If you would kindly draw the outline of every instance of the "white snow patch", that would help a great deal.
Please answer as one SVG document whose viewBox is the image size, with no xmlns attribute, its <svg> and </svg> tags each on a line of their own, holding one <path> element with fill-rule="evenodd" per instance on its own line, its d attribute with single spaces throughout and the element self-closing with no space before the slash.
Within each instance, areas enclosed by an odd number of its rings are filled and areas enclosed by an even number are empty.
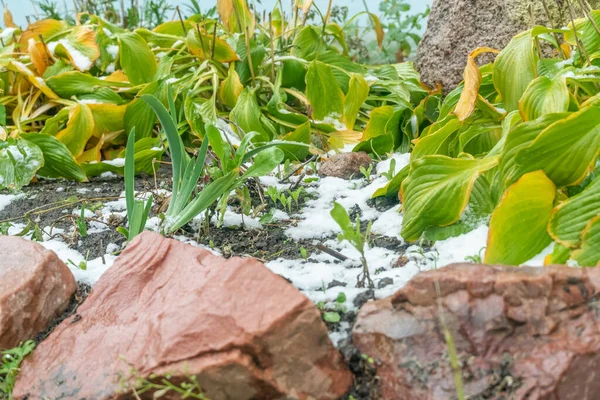
<svg viewBox="0 0 600 400">
<path fill-rule="evenodd" d="M 443 267 L 452 263 L 459 262 L 465 262 L 466 257 L 479 255 L 481 250 L 482 257 L 484 253 L 482 250 L 486 245 L 487 240 L 488 228 L 486 225 L 481 225 L 472 231 L 459 236 L 436 242 L 433 248 L 438 254 L 437 263 L 437 267 Z"/>
</svg>

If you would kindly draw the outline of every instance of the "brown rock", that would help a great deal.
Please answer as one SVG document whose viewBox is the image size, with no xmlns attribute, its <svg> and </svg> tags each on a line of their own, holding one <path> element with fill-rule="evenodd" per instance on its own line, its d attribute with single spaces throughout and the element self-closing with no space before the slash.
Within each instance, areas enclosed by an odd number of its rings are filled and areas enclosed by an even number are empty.
<svg viewBox="0 0 600 400">
<path fill-rule="evenodd" d="M 50 322 L 64 311 L 68 305 L 71 296 L 77 288 L 76 283 L 72 274 L 63 262 L 58 258 L 54 252 L 47 250 L 40 244 L 17 237 L 0 236 L 0 349 L 12 348 L 21 342 L 32 338 L 46 327 Z"/>
<path fill-rule="evenodd" d="M 360 171 L 360 167 L 368 168 L 372 164 L 372 160 L 368 154 L 364 152 L 353 152 L 349 153 L 341 153 L 324 160 L 319 168 L 319 175 L 326 176 L 336 177 L 344 179 L 357 178 L 361 176 Z"/>
<path fill-rule="evenodd" d="M 417 51 L 416 66 L 421 75 L 422 81 L 431 86 L 442 83 L 445 94 L 455 88 L 463 79 L 463 74 L 467 61 L 467 54 L 479 47 L 489 47 L 501 50 L 509 43 L 513 36 L 531 27 L 530 7 L 536 24 L 550 26 L 542 1 L 526 0 L 434 0 L 429 17 L 426 30 Z M 570 15 L 566 1 L 547 1 L 555 27 L 561 28 L 570 22 Z M 577 1 L 569 1 L 576 16 L 584 16 Z M 478 58 L 480 65 L 493 61 L 492 55 L 483 55 Z M 600 0 L 589 0 L 595 10 L 600 6 Z"/>
<path fill-rule="evenodd" d="M 274 399 L 278 398 L 317 399 L 334 399 L 345 393 L 353 379 L 330 340 L 317 308 L 300 292 L 257 260 L 236 258 L 224 259 L 204 250 L 146 231 L 132 242 L 115 263 L 98 281 L 77 315 L 64 321 L 23 364 L 14 392 L 15 398 L 32 400 L 45 398 L 130 399 L 133 394 L 123 390 L 124 384 L 133 385 L 135 376 L 146 378 L 152 374 L 169 375 L 172 382 L 182 382 L 195 375 L 209 399 Z"/>
<path fill-rule="evenodd" d="M 353 333 L 353 341 L 360 351 L 377 360 L 383 398 L 396 400 L 445 399 L 457 398 L 443 324 L 447 327 L 453 339 L 461 369 L 465 396 L 470 399 L 553 400 L 596 400 L 600 391 L 600 379 L 596 376 L 600 370 L 600 311 L 596 303 L 600 292 L 600 269 L 577 269 L 559 266 L 541 268 L 488 266 L 467 264 L 455 264 L 439 270 L 420 273 L 405 287 L 389 298 L 368 303 L 361 309 Z M 438 302 L 436 281 L 442 296 Z"/>
</svg>

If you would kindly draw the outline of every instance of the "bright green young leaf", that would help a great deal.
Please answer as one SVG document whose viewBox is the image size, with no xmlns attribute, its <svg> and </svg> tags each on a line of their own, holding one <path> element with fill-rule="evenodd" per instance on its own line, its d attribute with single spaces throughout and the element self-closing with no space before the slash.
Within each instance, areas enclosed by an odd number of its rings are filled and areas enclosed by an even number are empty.
<svg viewBox="0 0 600 400">
<path fill-rule="evenodd" d="M 519 176 L 531 171 L 542 170 L 558 187 L 562 187 L 576 184 L 584 179 L 595 163 L 600 151 L 600 103 L 596 102 L 584 107 L 579 111 L 563 119 L 556 122 L 547 128 L 527 147 L 517 152 L 515 159 Z"/>
<path fill-rule="evenodd" d="M 342 122 L 345 124 L 348 129 L 353 129 L 358 115 L 359 110 L 368 97 L 370 88 L 363 76 L 359 74 L 352 74 L 349 83 L 349 89 L 344 99 L 343 116 Z"/>
<path fill-rule="evenodd" d="M 564 77 L 558 76 L 552 79 L 541 75 L 530 83 L 518 104 L 523 121 L 533 120 L 545 114 L 565 112 L 568 111 L 570 100 L 570 94 Z"/>
<path fill-rule="evenodd" d="M 35 144 L 21 138 L 15 139 L 10 138 L 6 141 L 0 141 L 0 189 L 18 190 L 23 186 L 27 185 L 32 180 L 39 168 L 43 166 L 44 160 L 41 149 Z"/>
<path fill-rule="evenodd" d="M 133 85 L 138 85 L 150 82 L 154 79 L 157 69 L 156 57 L 144 39 L 138 34 L 134 32 L 129 32 L 119 36 L 119 61 L 124 73 L 125 73 Z"/>
<path fill-rule="evenodd" d="M 82 168 L 78 165 L 75 159 L 66 146 L 53 136 L 40 133 L 31 133 L 29 134 L 21 134 L 22 138 L 38 146 L 43 153 L 44 165 L 38 170 L 37 174 L 46 178 L 62 178 L 81 182 L 87 180 L 86 175 Z"/>
<path fill-rule="evenodd" d="M 313 111 L 312 115 L 315 120 L 324 120 L 328 117 L 339 119 L 342 116 L 344 108 L 344 95 L 337 82 L 330 67 L 323 63 L 317 61 L 313 61 L 310 66 L 306 75 L 307 97 Z"/>
<path fill-rule="evenodd" d="M 493 80 L 495 88 L 502 97 L 504 108 L 510 111 L 518 109 L 518 103 L 531 81 L 536 78 L 537 57 L 534 46 L 534 40 L 532 37 L 532 31 L 528 30 L 515 36 L 496 58 L 493 68 Z"/>
<path fill-rule="evenodd" d="M 411 164 L 411 170 L 409 176 L 402 184 L 401 192 L 404 208 L 402 235 L 406 241 L 417 241 L 425 229 L 430 226 L 443 226 L 450 225 L 459 220 L 460 216 L 468 203 L 471 192 L 477 178 L 484 172 L 498 165 L 498 157 L 482 159 L 454 159 L 444 156 L 434 155 L 422 157 Z"/>
<path fill-rule="evenodd" d="M 582 244 L 580 249 L 573 252 L 571 258 L 578 262 L 579 266 L 590 267 L 600 266 L 600 216 L 597 216 L 589 222 L 583 232 L 582 239 Z"/>
<path fill-rule="evenodd" d="M 245 179 L 252 177 L 258 177 L 267 175 L 273 171 L 284 159 L 284 153 L 279 147 L 270 147 L 263 150 L 254 157 L 254 161 L 242 176 Z"/>
<path fill-rule="evenodd" d="M 600 215 L 600 178 L 596 178 L 587 188 L 580 193 L 568 199 L 557 206 L 553 211 L 548 224 L 548 229 L 550 234 L 556 241 L 565 246 L 570 247 L 577 247 L 581 242 L 582 232 L 590 220 Z"/>
<path fill-rule="evenodd" d="M 541 171 L 536 171 L 524 175 L 505 192 L 497 208 L 492 214 L 488 235 L 486 252 L 484 262 L 490 264 L 520 265 L 537 255 L 551 243 L 551 239 L 547 231 L 547 225 L 553 206 L 556 193 L 556 188 L 553 182 Z"/>
</svg>

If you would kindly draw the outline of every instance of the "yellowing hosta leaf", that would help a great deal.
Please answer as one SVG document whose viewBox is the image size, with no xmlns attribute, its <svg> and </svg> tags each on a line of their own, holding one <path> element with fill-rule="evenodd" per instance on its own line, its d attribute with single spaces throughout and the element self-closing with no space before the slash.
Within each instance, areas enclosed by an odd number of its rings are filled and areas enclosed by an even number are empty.
<svg viewBox="0 0 600 400">
<path fill-rule="evenodd" d="M 57 133 L 56 138 L 64 144 L 75 157 L 80 156 L 83 152 L 89 139 L 92 137 L 94 130 L 94 122 L 92 113 L 88 105 L 84 104 L 77 104 L 69 111 L 69 119 L 67 125 L 64 129 Z"/>
<path fill-rule="evenodd" d="M 479 159 L 454 159 L 444 156 L 435 155 L 422 157 L 411 164 L 411 169 L 408 177 L 402 184 L 401 195 L 404 208 L 403 224 L 401 234 L 406 241 L 415 241 L 419 239 L 425 229 L 431 226 L 446 226 L 457 222 L 469 201 L 470 195 L 476 180 L 484 172 L 496 166 L 498 162 L 498 157 Z"/>
<path fill-rule="evenodd" d="M 119 35 L 119 61 L 124 72 L 127 76 L 132 84 L 137 85 L 153 81 L 157 68 L 156 57 L 144 39 L 138 34 L 134 32 Z"/>
<path fill-rule="evenodd" d="M 206 34 L 203 30 L 200 30 L 202 39 L 201 41 L 197 29 L 191 29 L 187 35 L 187 42 L 189 50 L 192 54 L 202 60 L 210 59 L 213 49 L 213 35 Z M 220 62 L 226 63 L 240 60 L 235 51 L 228 45 L 226 41 L 217 37 L 214 47 L 214 60 Z"/>
<path fill-rule="evenodd" d="M 449 116 L 444 119 L 433 124 L 427 135 L 415 140 L 416 144 L 411 154 L 411 163 L 425 156 L 439 154 L 444 155 L 448 155 L 447 148 L 447 141 L 460 127 L 460 122 L 455 116 Z M 446 142 L 446 151 L 442 150 Z"/>
<path fill-rule="evenodd" d="M 26 48 L 29 42 L 29 38 L 38 41 L 41 35 L 46 43 L 49 43 L 50 39 L 55 35 L 66 29 L 69 25 L 64 21 L 60 21 L 52 19 L 44 19 L 46 20 L 37 21 L 29 25 L 25 31 L 21 35 L 19 39 L 19 44 L 22 49 Z"/>
<path fill-rule="evenodd" d="M 220 86 L 219 95 L 221 99 L 224 104 L 231 108 L 235 107 L 235 106 L 240 95 L 244 88 L 240 80 L 240 78 L 234 67 L 233 63 L 229 69 L 227 78 L 221 82 Z"/>
<path fill-rule="evenodd" d="M 537 56 L 534 47 L 534 40 L 532 37 L 532 31 L 528 30 L 515 36 L 496 58 L 493 67 L 493 82 L 496 89 L 502 98 L 504 107 L 506 110 L 510 111 L 518 109 L 518 102 L 532 80 L 536 79 Z"/>
<path fill-rule="evenodd" d="M 253 16 L 248 7 L 247 0 L 217 0 L 217 7 L 219 15 L 223 23 L 231 32 L 244 33 L 248 32 L 253 34 L 255 21 Z"/>
<path fill-rule="evenodd" d="M 94 124 L 93 136 L 100 138 L 104 136 L 105 134 L 123 131 L 124 128 L 123 123 L 124 116 L 128 105 L 104 104 L 87 104 L 93 116 Z"/>
<path fill-rule="evenodd" d="M 595 163 L 600 151 L 600 103 L 596 101 L 584 107 L 579 111 L 570 115 L 566 118 L 558 121 L 547 128 L 527 147 L 519 151 L 516 155 L 515 160 L 518 165 L 517 170 L 518 175 L 537 170 L 543 170 L 550 179 L 559 187 L 577 184 L 584 178 Z"/>
<path fill-rule="evenodd" d="M 308 12 L 313 2 L 312 0 L 295 0 L 295 3 L 298 8 L 305 14 Z"/>
<path fill-rule="evenodd" d="M 548 224 L 548 230 L 551 236 L 558 242 L 565 246 L 572 247 L 577 247 L 581 242 L 582 232 L 590 220 L 600 215 L 600 178 L 596 178 L 584 191 L 568 199 L 557 206 L 553 211 Z"/>
<path fill-rule="evenodd" d="M 539 253 L 551 243 L 551 239 L 547 231 L 547 223 L 552 210 L 556 192 L 556 188 L 552 181 L 541 171 L 534 171 L 523 176 L 505 192 L 497 208 L 492 214 L 488 235 L 486 252 L 484 262 L 490 264 L 519 265 L 529 260 Z"/>
<path fill-rule="evenodd" d="M 40 77 L 36 77 L 34 73 L 26 66 L 20 62 L 13 60 L 11 60 L 7 66 L 8 69 L 19 73 L 25 76 L 28 81 L 35 87 L 41 90 L 44 95 L 51 99 L 57 99 L 58 97 L 46 84 L 44 80 Z"/>
<path fill-rule="evenodd" d="M 42 42 L 35 42 L 32 38 L 28 44 L 28 51 L 29 55 L 38 75 L 41 76 L 43 75 L 47 68 L 52 62 L 52 61 L 49 55 L 49 51 L 46 47 Z"/>
<path fill-rule="evenodd" d="M 554 248 L 552 253 L 547 255 L 544 259 L 544 265 L 546 266 L 548 265 L 565 264 L 569 258 L 571 254 L 572 249 L 564 246 L 559 243 L 555 243 Z"/>
<path fill-rule="evenodd" d="M 8 28 L 18 28 L 18 27 L 14 22 L 12 14 L 7 7 L 6 9 L 5 7 L 3 18 L 5 27 Z"/>
<path fill-rule="evenodd" d="M 576 261 L 577 261 L 580 266 L 589 267 L 600 266 L 600 216 L 597 216 L 589 222 L 583 232 L 583 238 L 581 248 L 573 252 L 571 258 Z"/>
<path fill-rule="evenodd" d="M 379 18 L 376 14 L 370 13 L 368 13 L 373 25 L 373 27 L 375 31 L 378 44 L 379 48 L 381 49 L 383 44 L 383 40 L 385 35 L 382 25 Z"/>
<path fill-rule="evenodd" d="M 306 74 L 307 96 L 313 111 L 313 118 L 317 120 L 323 120 L 327 117 L 340 118 L 342 115 L 344 107 L 344 95 L 337 82 L 331 69 L 328 65 L 315 60 L 310 65 Z"/>
<path fill-rule="evenodd" d="M 565 77 L 557 76 L 552 79 L 544 76 L 540 76 L 531 82 L 522 97 L 519 103 L 519 108 L 523 121 L 533 120 L 545 114 L 564 112 L 568 111 L 570 99 L 570 96 Z"/>
<path fill-rule="evenodd" d="M 47 85 L 60 96 L 63 98 L 69 99 L 73 96 L 81 96 L 81 95 L 94 93 L 95 90 L 100 87 L 126 87 L 131 86 L 129 83 L 117 82 L 106 79 L 100 79 L 89 74 L 85 74 L 78 71 L 68 71 L 51 77 L 47 79 Z"/>
<path fill-rule="evenodd" d="M 100 162 L 102 159 L 102 154 L 101 152 L 103 144 L 104 146 L 105 137 L 103 134 L 98 140 L 98 142 L 92 147 L 82 153 L 77 159 L 77 163 L 82 164 L 92 162 Z"/>
<path fill-rule="evenodd" d="M 360 109 L 363 104 L 367 99 L 370 89 L 369 85 L 361 74 L 352 74 L 349 83 L 349 89 L 344 99 L 343 116 L 342 122 L 350 129 L 353 129 Z"/>
<path fill-rule="evenodd" d="M 63 57 L 67 57 L 75 68 L 83 72 L 87 71 L 93 67 L 94 63 L 100 56 L 100 50 L 96 42 L 96 33 L 91 29 L 84 26 L 76 26 L 66 37 L 56 42 L 49 44 L 49 48 L 51 48 L 56 55 Z"/>
<path fill-rule="evenodd" d="M 498 53 L 498 50 L 493 49 L 486 47 L 478 48 L 469 54 L 467 60 L 467 65 L 464 72 L 464 87 L 454 112 L 460 121 L 463 121 L 471 115 L 474 111 L 482 80 L 481 72 L 475 61 L 477 57 L 481 54 L 488 52 Z"/>
</svg>

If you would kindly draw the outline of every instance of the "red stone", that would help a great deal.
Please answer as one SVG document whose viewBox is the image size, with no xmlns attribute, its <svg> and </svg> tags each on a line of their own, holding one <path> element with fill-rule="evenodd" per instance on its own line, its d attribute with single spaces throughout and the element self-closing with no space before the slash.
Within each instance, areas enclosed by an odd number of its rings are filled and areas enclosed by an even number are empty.
<svg viewBox="0 0 600 400">
<path fill-rule="evenodd" d="M 64 311 L 68 305 L 71 296 L 77 288 L 74 277 L 65 264 L 58 258 L 54 252 L 47 250 L 40 244 L 17 237 L 5 236 L 0 235 L 0 349 L 11 348 L 26 340 L 31 339 L 41 331 L 45 329 L 50 322 Z"/>
<path fill-rule="evenodd" d="M 319 168 L 319 174 L 324 176 L 339 177 L 337 178 L 347 179 L 354 178 L 356 179 L 361 177 L 360 167 L 364 167 L 366 170 L 372 164 L 372 160 L 368 154 L 364 152 L 353 152 L 349 153 L 341 153 L 333 156 L 323 161 Z"/>
<path fill-rule="evenodd" d="M 352 382 L 352 376 L 328 337 L 327 329 L 316 307 L 295 288 L 255 259 L 221 258 L 207 251 L 146 231 L 133 241 L 114 264 L 101 278 L 75 316 L 64 321 L 35 351 L 23 364 L 14 392 L 15 398 L 32 400 L 45 398 L 132 399 L 131 392 L 121 393 L 122 381 L 131 384 L 135 376 L 169 375 L 176 383 L 195 375 L 210 400 L 231 399 L 317 398 L 334 400 L 346 392 Z"/>
<path fill-rule="evenodd" d="M 385 299 L 368 303 L 361 309 L 353 333 L 353 341 L 360 351 L 377 360 L 383 398 L 396 400 L 445 399 L 457 398 L 444 327 L 448 329 L 457 351 L 466 398 L 489 399 L 534 400 L 538 399 L 583 400 L 597 399 L 600 390 L 600 343 L 600 312 L 597 301 L 600 291 L 600 269 L 579 269 L 557 266 L 543 268 L 490 266 L 466 264 L 456 264 L 438 270 L 421 273 L 394 295 Z M 436 284 L 441 294 L 438 298 Z"/>
</svg>

